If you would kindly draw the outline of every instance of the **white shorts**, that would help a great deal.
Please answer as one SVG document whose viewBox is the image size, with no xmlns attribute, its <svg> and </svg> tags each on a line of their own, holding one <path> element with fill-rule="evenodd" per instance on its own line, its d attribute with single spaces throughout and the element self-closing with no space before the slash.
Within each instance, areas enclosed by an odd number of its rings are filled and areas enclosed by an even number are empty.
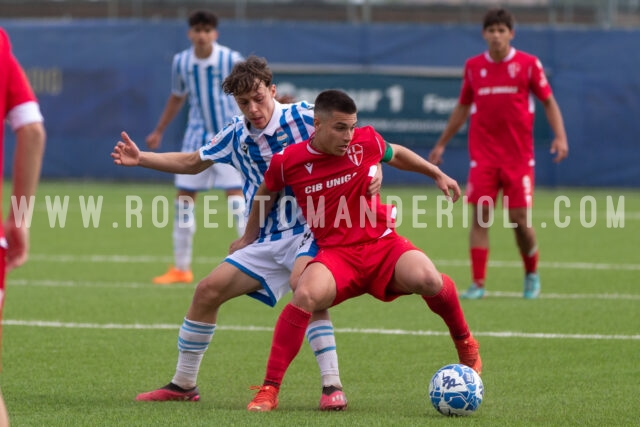
<svg viewBox="0 0 640 427">
<path fill-rule="evenodd" d="M 198 174 L 194 175 L 175 174 L 175 187 L 181 190 L 194 191 L 206 191 L 214 188 L 223 190 L 242 189 L 244 183 L 242 175 L 231 165 L 223 163 L 215 163 L 210 167 Z"/>
<path fill-rule="evenodd" d="M 289 278 L 297 257 L 302 256 L 314 257 L 319 252 L 311 233 L 308 229 L 304 232 L 291 237 L 273 241 L 266 241 L 252 244 L 226 257 L 224 261 L 229 263 L 251 277 L 259 281 L 263 289 L 249 294 L 248 295 L 272 307 L 290 290 Z"/>
</svg>

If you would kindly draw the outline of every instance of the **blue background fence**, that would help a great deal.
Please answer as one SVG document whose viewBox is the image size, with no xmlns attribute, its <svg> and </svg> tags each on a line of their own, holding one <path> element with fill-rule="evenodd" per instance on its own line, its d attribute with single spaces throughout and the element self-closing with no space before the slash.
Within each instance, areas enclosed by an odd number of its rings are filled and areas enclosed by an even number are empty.
<svg viewBox="0 0 640 427">
<path fill-rule="evenodd" d="M 11 37 L 16 55 L 26 68 L 40 100 L 48 133 L 48 144 L 42 176 L 49 178 L 135 179 L 170 180 L 172 176 L 148 170 L 114 167 L 108 154 L 124 129 L 143 147 L 145 135 L 153 128 L 169 94 L 170 64 L 174 53 L 189 46 L 183 21 L 68 21 L 0 21 Z M 358 101 L 361 123 L 372 122 L 389 140 L 408 145 L 425 156 L 437 138 L 457 97 L 462 66 L 466 58 L 486 49 L 478 26 L 390 24 L 357 25 L 340 23 L 222 21 L 219 41 L 242 52 L 266 57 L 271 63 L 279 89 L 310 100 L 317 90 L 333 87 L 347 89 Z M 513 46 L 537 55 L 544 64 L 564 116 L 570 144 L 570 157 L 560 165 L 552 164 L 549 151 L 550 133 L 540 105 L 536 122 L 537 184 L 545 186 L 640 186 L 640 153 L 637 140 L 640 133 L 640 30 L 596 30 L 518 26 Z M 464 129 L 446 151 L 444 169 L 462 183 L 466 178 L 468 161 Z M 168 127 L 162 150 L 179 150 L 185 116 Z M 403 173 L 386 170 L 385 183 L 416 183 Z M 7 157 L 11 156 L 10 135 Z"/>
</svg>

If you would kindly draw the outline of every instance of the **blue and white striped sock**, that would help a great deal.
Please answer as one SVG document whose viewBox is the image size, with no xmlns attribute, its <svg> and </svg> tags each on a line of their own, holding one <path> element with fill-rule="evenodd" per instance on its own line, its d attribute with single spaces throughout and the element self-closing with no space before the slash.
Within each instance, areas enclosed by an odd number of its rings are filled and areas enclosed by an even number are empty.
<svg viewBox="0 0 640 427">
<path fill-rule="evenodd" d="M 342 386 L 339 375 L 338 360 L 333 326 L 331 320 L 318 320 L 309 324 L 306 331 L 306 336 L 313 351 L 320 369 L 323 387 L 332 385 L 341 388 Z"/>
<path fill-rule="evenodd" d="M 216 325 L 189 320 L 185 318 L 179 332 L 178 343 L 179 355 L 175 374 L 172 380 L 173 383 L 185 389 L 189 389 L 195 387 L 197 383 L 197 377 L 202 359 L 213 336 Z"/>
</svg>

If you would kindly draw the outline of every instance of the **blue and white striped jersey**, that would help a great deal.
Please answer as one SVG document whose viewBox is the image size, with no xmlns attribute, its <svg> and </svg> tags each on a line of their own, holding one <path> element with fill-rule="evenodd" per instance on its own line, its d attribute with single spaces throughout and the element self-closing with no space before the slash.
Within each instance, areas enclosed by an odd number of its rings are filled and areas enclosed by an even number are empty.
<svg viewBox="0 0 640 427">
<path fill-rule="evenodd" d="M 257 189 L 264 180 L 264 173 L 267 169 L 274 154 L 278 153 L 286 146 L 307 140 L 314 132 L 313 119 L 314 115 L 313 106 L 303 101 L 292 104 L 281 104 L 274 100 L 275 106 L 272 117 L 266 128 L 261 133 L 252 134 L 243 115 L 235 117 L 232 123 L 226 127 L 207 145 L 200 149 L 200 156 L 204 160 L 230 164 L 240 171 L 245 180 L 243 191 L 247 202 L 247 206 L 251 206 Z M 259 241 L 272 241 L 304 232 L 306 222 L 288 186 L 279 195 L 265 225 L 260 232 Z"/>
<path fill-rule="evenodd" d="M 212 54 L 207 58 L 197 58 L 192 47 L 176 54 L 173 59 L 172 74 L 172 93 L 179 96 L 188 95 L 189 109 L 187 129 L 184 136 L 182 151 L 193 152 L 207 143 L 231 121 L 240 112 L 233 97 L 225 94 L 222 89 L 222 84 L 224 80 L 230 73 L 235 63 L 244 59 L 240 53 L 214 42 Z"/>
</svg>

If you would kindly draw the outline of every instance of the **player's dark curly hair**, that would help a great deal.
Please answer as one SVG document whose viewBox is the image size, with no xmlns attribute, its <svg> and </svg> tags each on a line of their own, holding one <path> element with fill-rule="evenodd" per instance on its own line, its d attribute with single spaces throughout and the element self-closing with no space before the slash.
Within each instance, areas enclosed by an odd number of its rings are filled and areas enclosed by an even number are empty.
<svg viewBox="0 0 640 427">
<path fill-rule="evenodd" d="M 353 114 L 357 113 L 357 107 L 353 99 L 346 93 L 340 90 L 330 89 L 321 92 L 316 98 L 314 104 L 314 110 L 316 114 L 330 114 L 334 112 L 338 112 L 348 114 Z"/>
<path fill-rule="evenodd" d="M 483 25 L 483 30 L 495 24 L 504 24 L 509 30 L 513 30 L 515 20 L 512 14 L 503 8 L 494 8 L 487 11 L 484 18 Z"/>
<path fill-rule="evenodd" d="M 189 27 L 193 27 L 200 24 L 207 26 L 211 26 L 212 28 L 217 29 L 218 25 L 218 17 L 213 13 L 208 11 L 200 10 L 196 10 L 189 15 L 188 21 Z"/>
<path fill-rule="evenodd" d="M 251 55 L 244 60 L 235 64 L 231 72 L 224 81 L 222 85 L 222 89 L 226 94 L 235 96 L 245 94 L 257 89 L 260 85 L 260 83 L 264 83 L 267 88 L 271 86 L 273 75 L 267 64 L 266 59 Z"/>
</svg>

